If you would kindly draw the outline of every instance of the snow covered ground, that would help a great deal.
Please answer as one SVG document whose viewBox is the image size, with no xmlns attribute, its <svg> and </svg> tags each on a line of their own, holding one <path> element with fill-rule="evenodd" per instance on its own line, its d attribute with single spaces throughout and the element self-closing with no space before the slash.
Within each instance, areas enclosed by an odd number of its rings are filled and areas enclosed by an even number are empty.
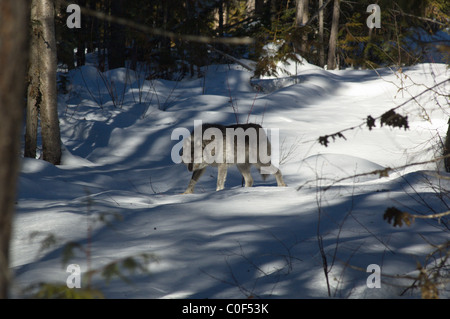
<svg viewBox="0 0 450 319">
<path fill-rule="evenodd" d="M 448 77 L 450 73 L 444 64 L 422 64 L 399 71 L 390 69 L 327 71 L 306 63 L 297 66 L 298 82 L 263 80 L 271 89 L 259 93 L 250 84 L 251 73 L 237 65 L 215 65 L 207 67 L 204 79 L 185 79 L 179 82 L 160 80 L 145 81 L 144 75 L 121 69 L 100 73 L 91 65 L 69 72 L 68 93 L 59 97 L 60 126 L 64 149 L 63 164 L 56 167 L 37 159 L 22 159 L 12 247 L 12 267 L 15 273 L 14 294 L 20 297 L 24 288 L 39 282 L 65 284 L 68 277 L 67 264 L 79 264 L 84 280 L 89 269 L 97 269 L 126 257 L 149 253 L 148 273 L 137 272 L 126 282 L 116 277 L 107 284 L 101 274 L 94 275 L 92 284 L 110 298 L 320 298 L 330 296 L 344 298 L 413 298 L 421 296 L 419 289 L 406 289 L 413 281 L 394 279 L 388 275 L 418 276 L 417 264 L 435 266 L 426 256 L 449 238 L 448 224 L 431 220 L 418 220 L 410 227 L 394 227 L 383 220 L 383 211 L 392 206 L 415 214 L 448 211 L 450 182 L 436 177 L 437 162 L 398 169 L 381 178 L 376 174 L 351 177 L 357 174 L 429 160 L 439 154 L 439 137 L 444 137 L 450 112 L 444 98 L 430 91 L 396 111 L 408 116 L 409 130 L 377 126 L 370 131 L 364 126 L 346 132 L 326 147 L 318 143 L 318 138 L 363 123 L 368 115 L 376 117 Z M 263 181 L 254 170 L 255 186 L 243 189 L 238 169 L 230 169 L 225 190 L 215 192 L 217 170 L 210 167 L 198 183 L 194 195 L 182 195 L 191 176 L 183 164 L 174 164 L 171 157 L 172 148 L 180 140 L 171 140 L 171 132 L 178 127 L 193 128 L 194 120 L 233 124 L 237 117 L 242 124 L 248 121 L 279 129 L 282 163 L 280 167 L 288 187 L 278 188 L 273 177 Z M 381 288 L 368 288 L 366 268 L 373 263 L 381 268 Z M 88 254 L 77 249 L 65 266 L 61 261 L 66 243 L 78 243 Z M 450 296 L 448 284 L 439 288 L 442 299 Z M 436 89 L 448 95 L 448 83 Z M 43 241 L 53 235 L 56 242 Z"/>
</svg>

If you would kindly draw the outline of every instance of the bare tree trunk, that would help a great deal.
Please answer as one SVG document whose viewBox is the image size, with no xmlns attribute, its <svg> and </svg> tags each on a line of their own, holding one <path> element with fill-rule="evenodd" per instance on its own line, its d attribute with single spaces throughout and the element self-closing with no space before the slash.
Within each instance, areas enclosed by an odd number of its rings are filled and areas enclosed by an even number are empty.
<svg viewBox="0 0 450 319">
<path fill-rule="evenodd" d="M 38 126 L 39 107 L 41 96 L 40 92 L 39 75 L 40 74 L 39 67 L 39 51 L 38 44 L 39 32 L 38 23 L 32 23 L 31 27 L 30 48 L 28 78 L 27 106 L 26 119 L 25 145 L 24 148 L 24 157 L 36 158 Z M 37 19 L 37 2 L 33 1 L 31 8 L 31 18 L 33 21 Z"/>
<path fill-rule="evenodd" d="M 246 4 L 246 16 L 248 17 L 252 15 L 252 13 L 253 15 L 255 11 L 255 7 L 256 5 L 255 0 L 248 0 Z"/>
<path fill-rule="evenodd" d="M 0 60 L 2 64 L 2 70 L 0 74 L 0 193 L 0 298 L 7 298 L 11 277 L 9 267 L 9 249 L 15 198 L 16 182 L 19 165 L 20 138 L 23 104 L 23 99 L 25 91 L 25 79 L 28 54 L 28 44 L 29 6 L 27 0 L 1 0 L 0 5 Z"/>
<path fill-rule="evenodd" d="M 110 34 L 108 50 L 108 66 L 109 70 L 125 66 L 125 30 L 124 26 L 115 23 L 111 23 L 110 28 Z M 111 0 L 111 16 L 123 16 L 124 10 L 124 0 Z M 163 3 L 163 8 L 164 12 L 163 15 L 164 24 L 164 28 L 166 28 L 167 17 L 169 4 L 168 0 L 164 0 Z M 162 46 L 166 47 L 168 42 L 170 45 L 170 41 L 163 39 L 164 45 Z"/>
<path fill-rule="evenodd" d="M 86 18 L 84 17 L 83 16 L 82 23 L 82 28 L 78 29 L 75 29 L 77 42 L 77 48 L 76 59 L 77 67 L 81 67 L 81 66 L 85 65 L 86 57 L 85 53 L 86 47 L 86 36 L 88 31 L 87 30 Z M 83 7 L 86 7 L 86 0 L 79 0 L 77 4 Z"/>
<path fill-rule="evenodd" d="M 309 0 L 297 0 L 296 15 L 296 26 L 304 25 L 308 22 L 309 14 Z M 300 47 L 301 52 L 303 53 L 307 51 L 307 47 L 308 35 L 306 29 L 302 29 L 302 39 Z"/>
<path fill-rule="evenodd" d="M 322 68 L 325 64 L 325 59 L 324 40 L 324 12 L 323 14 L 324 9 L 319 11 L 319 43 L 320 41 L 319 48 L 319 64 Z M 323 0 L 319 0 L 319 7 L 320 9 L 323 5 Z"/>
<path fill-rule="evenodd" d="M 302 24 L 302 19 L 304 7 L 304 1 L 306 0 L 296 0 L 296 12 L 295 25 L 298 26 Z"/>
<path fill-rule="evenodd" d="M 271 0 L 267 2 L 270 2 L 269 11 L 270 9 L 270 20 L 272 25 L 274 25 L 277 19 L 277 0 Z"/>
<path fill-rule="evenodd" d="M 372 41 L 373 29 L 373 28 L 368 28 L 368 40 L 366 44 L 366 48 L 368 45 L 369 47 Z M 369 59 L 369 52 L 371 51 L 366 49 L 364 53 L 364 59 L 367 60 Z"/>
<path fill-rule="evenodd" d="M 261 18 L 263 16 L 264 12 L 264 7 L 265 1 L 263 0 L 255 0 L 255 13 L 257 16 Z"/>
<path fill-rule="evenodd" d="M 61 156 L 61 148 L 60 133 L 57 106 L 57 95 L 56 72 L 57 65 L 55 32 L 54 23 L 54 2 L 51 0 L 39 0 L 39 8 L 38 12 L 40 21 L 42 25 L 42 38 L 39 42 L 40 56 L 41 56 L 40 63 L 40 83 L 41 101 L 40 105 L 41 127 L 43 154 L 43 159 L 55 165 L 60 164 Z"/>
<path fill-rule="evenodd" d="M 219 32 L 219 36 L 222 37 L 223 35 L 224 20 L 223 19 L 223 8 L 224 4 L 223 1 L 220 1 L 219 7 L 218 10 L 218 18 Z"/>
<path fill-rule="evenodd" d="M 328 56 L 327 69 L 331 70 L 336 68 L 336 52 L 338 33 L 339 24 L 340 6 L 340 0 L 334 0 L 333 12 L 332 21 L 332 25 L 330 33 L 329 45 Z"/>
<path fill-rule="evenodd" d="M 27 106 L 27 123 L 25 156 L 31 157 L 35 157 L 36 153 L 36 141 L 38 117 L 38 111 L 40 114 L 43 155 L 43 159 L 55 165 L 60 164 L 61 156 L 61 150 L 60 133 L 57 108 L 57 96 L 56 73 L 57 62 L 56 53 L 56 44 L 54 24 L 54 2 L 51 0 L 32 0 L 31 20 L 33 21 L 31 57 L 29 71 L 29 86 L 28 90 L 29 98 Z"/>
</svg>

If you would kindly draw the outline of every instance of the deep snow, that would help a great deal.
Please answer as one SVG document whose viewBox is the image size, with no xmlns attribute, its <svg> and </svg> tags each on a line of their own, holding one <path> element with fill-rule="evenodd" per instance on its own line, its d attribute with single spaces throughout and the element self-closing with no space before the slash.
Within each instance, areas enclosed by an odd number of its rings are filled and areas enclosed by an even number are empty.
<svg viewBox="0 0 450 319">
<path fill-rule="evenodd" d="M 417 275 L 417 261 L 424 265 L 427 254 L 434 250 L 430 243 L 439 244 L 449 239 L 449 231 L 442 222 L 418 220 L 410 227 L 395 228 L 382 219 L 384 210 L 392 205 L 415 214 L 448 211 L 449 199 L 440 190 L 450 190 L 450 181 L 436 178 L 437 163 L 417 165 L 394 171 L 387 177 L 368 175 L 351 178 L 356 174 L 428 160 L 438 155 L 439 138 L 445 136 L 450 111 L 444 98 L 430 91 L 399 109 L 399 113 L 408 116 L 410 130 L 376 126 L 372 131 L 365 127 L 345 132 L 345 139 L 337 139 L 326 147 L 318 143 L 318 138 L 363 123 L 367 115 L 378 116 L 448 77 L 449 72 L 444 64 L 422 64 L 400 70 L 389 69 L 327 71 L 306 63 L 297 66 L 298 83 L 264 78 L 265 92 L 258 92 L 250 83 L 251 73 L 238 65 L 214 65 L 207 68 L 204 79 L 185 79 L 179 82 L 160 80 L 145 81 L 143 75 L 122 68 L 100 74 L 92 65 L 69 72 L 68 93 L 59 95 L 60 126 L 64 151 L 63 164 L 56 167 L 37 159 L 22 159 L 12 247 L 12 267 L 15 273 L 14 294 L 20 298 L 23 288 L 38 282 L 65 283 L 69 275 L 62 263 L 62 247 L 69 242 L 76 242 L 85 247 L 91 245 L 89 258 L 78 250 L 68 264 L 79 264 L 84 275 L 88 268 L 99 268 L 117 259 L 144 253 L 153 255 L 148 265 L 149 272 L 131 275 L 131 284 L 115 278 L 108 285 L 101 276 L 95 276 L 93 284 L 109 298 L 295 298 L 328 297 L 327 286 L 319 244 L 321 237 L 330 273 L 328 279 L 332 296 L 347 298 L 403 298 L 420 296 L 419 289 L 406 289 L 412 282 L 382 276 L 381 288 L 368 288 L 366 267 L 371 264 L 379 264 L 383 275 Z M 241 123 L 248 121 L 279 129 L 282 161 L 280 168 L 289 187 L 278 188 L 273 177 L 263 182 L 254 170 L 254 188 L 241 188 L 241 177 L 236 169 L 230 169 L 225 190 L 215 192 L 216 170 L 211 167 L 198 183 L 194 195 L 182 195 L 191 177 L 184 164 L 173 164 L 170 150 L 179 141 L 170 139 L 172 131 L 180 126 L 192 129 L 194 121 L 234 123 L 237 115 Z M 42 250 L 42 239 L 49 234 L 56 236 L 58 243 Z M 449 285 L 440 289 L 441 298 L 449 298 Z M 94 217 L 107 216 L 110 223 L 93 221 Z M 436 90 L 448 94 L 449 82 Z M 30 238 L 37 230 L 41 235 Z"/>
</svg>

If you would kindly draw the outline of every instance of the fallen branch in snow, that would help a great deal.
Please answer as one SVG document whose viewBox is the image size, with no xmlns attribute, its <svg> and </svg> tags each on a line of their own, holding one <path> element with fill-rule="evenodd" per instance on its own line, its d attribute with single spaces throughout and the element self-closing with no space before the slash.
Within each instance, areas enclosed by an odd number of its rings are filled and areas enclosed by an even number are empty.
<svg viewBox="0 0 450 319">
<path fill-rule="evenodd" d="M 330 180 L 331 184 L 322 188 L 324 191 L 328 190 L 335 185 L 341 182 L 352 179 L 373 175 L 378 175 L 380 178 L 385 177 L 389 177 L 390 172 L 398 171 L 407 168 L 419 165 L 429 164 L 439 162 L 445 159 L 450 158 L 450 154 L 446 155 L 437 157 L 430 160 L 418 162 L 411 163 L 395 167 L 388 167 L 381 169 L 356 174 L 343 177 L 339 179 L 329 179 L 321 178 L 317 177 L 316 179 L 312 180 L 308 180 L 301 185 L 297 187 L 297 191 L 301 190 L 304 186 L 310 183 L 315 182 L 319 180 Z M 442 179 L 450 180 L 450 177 L 435 173 L 429 173 L 433 176 Z"/>
<path fill-rule="evenodd" d="M 356 174 L 351 176 L 344 177 L 336 180 L 333 180 L 333 184 L 328 186 L 324 188 L 324 190 L 328 190 L 330 188 L 335 184 L 341 182 L 345 180 L 372 175 L 377 175 L 381 178 L 384 177 L 388 177 L 390 172 L 395 171 L 401 170 L 409 167 L 426 164 L 435 163 L 450 157 L 450 153 L 449 155 L 437 157 L 433 159 L 425 161 L 418 162 L 406 164 L 401 166 L 393 167 L 394 168 L 388 167 L 368 172 Z M 298 191 L 301 187 L 301 186 L 297 189 Z"/>
</svg>

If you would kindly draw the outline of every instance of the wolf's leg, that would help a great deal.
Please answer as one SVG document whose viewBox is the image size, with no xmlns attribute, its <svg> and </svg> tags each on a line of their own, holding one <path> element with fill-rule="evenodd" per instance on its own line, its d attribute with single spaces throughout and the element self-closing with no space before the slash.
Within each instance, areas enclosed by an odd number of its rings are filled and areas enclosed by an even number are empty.
<svg viewBox="0 0 450 319">
<path fill-rule="evenodd" d="M 193 193 L 195 185 L 201 176 L 202 176 L 206 169 L 206 167 L 194 171 L 192 175 L 192 177 L 186 190 L 183 194 L 189 194 Z"/>
<path fill-rule="evenodd" d="M 278 187 L 282 187 L 286 186 L 286 185 L 283 179 L 281 171 L 273 165 L 271 164 L 269 165 L 259 165 L 259 170 L 264 180 L 269 174 L 269 173 L 274 175 L 276 179 Z"/>
<path fill-rule="evenodd" d="M 245 182 L 245 187 L 252 187 L 253 183 L 253 178 L 252 178 L 250 170 L 251 166 L 250 164 L 237 164 L 237 166 L 239 170 L 244 178 Z"/>
<path fill-rule="evenodd" d="M 286 186 L 286 185 L 283 179 L 281 171 L 278 169 L 276 173 L 274 174 L 277 182 L 277 184 L 279 187 Z"/>
<path fill-rule="evenodd" d="M 227 175 L 227 165 L 225 164 L 219 164 L 218 167 L 217 186 L 216 191 L 218 191 L 224 189 L 224 186 Z"/>
</svg>

